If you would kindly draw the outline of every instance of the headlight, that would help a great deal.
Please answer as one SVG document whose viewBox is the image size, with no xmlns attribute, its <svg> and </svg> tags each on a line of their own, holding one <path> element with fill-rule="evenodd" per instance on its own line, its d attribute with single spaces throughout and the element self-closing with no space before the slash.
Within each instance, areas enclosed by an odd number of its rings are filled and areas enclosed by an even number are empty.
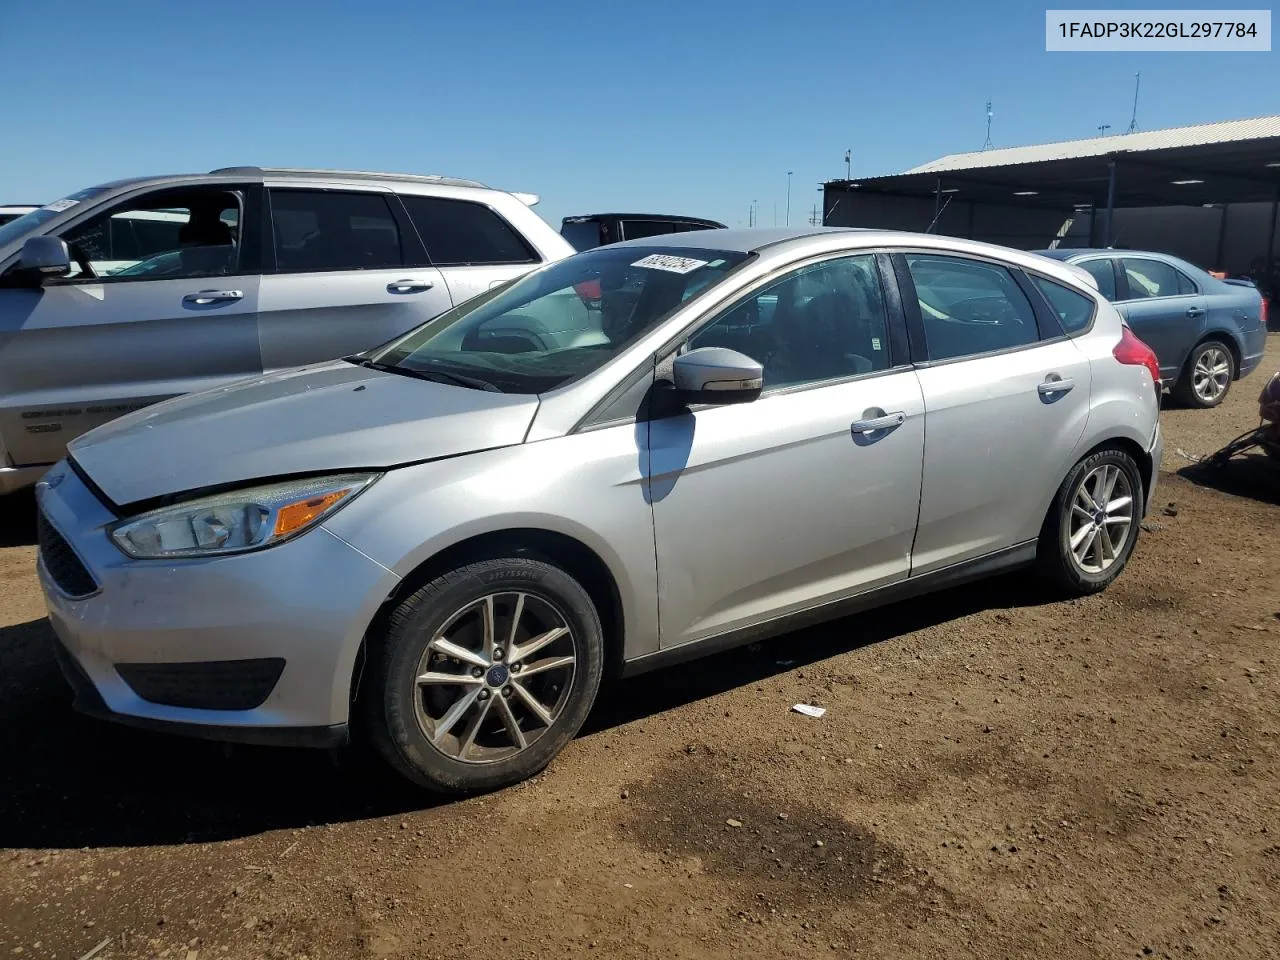
<svg viewBox="0 0 1280 960">
<path fill-rule="evenodd" d="M 162 508 L 127 520 L 108 529 L 113 542 L 128 556 L 138 559 L 157 559 L 224 555 L 267 547 L 299 535 L 347 503 L 377 478 L 375 473 L 306 479 L 231 492 Z"/>
</svg>

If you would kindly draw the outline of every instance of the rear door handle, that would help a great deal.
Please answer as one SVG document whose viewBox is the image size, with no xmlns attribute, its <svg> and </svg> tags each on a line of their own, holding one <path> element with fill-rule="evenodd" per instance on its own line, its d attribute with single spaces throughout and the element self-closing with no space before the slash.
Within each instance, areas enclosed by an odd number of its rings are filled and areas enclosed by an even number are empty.
<svg viewBox="0 0 1280 960">
<path fill-rule="evenodd" d="M 851 425 L 851 433 L 859 435 L 864 435 L 898 426 L 905 422 L 906 416 L 905 412 L 900 411 L 873 418 L 855 421 Z"/>
<path fill-rule="evenodd" d="M 418 293 L 427 291 L 433 288 L 434 284 L 430 281 L 417 279 L 404 279 L 391 282 L 387 286 L 387 292 L 398 294 Z"/>
<path fill-rule="evenodd" d="M 1041 396 L 1051 396 L 1056 394 L 1069 392 L 1074 386 L 1074 381 L 1070 379 L 1058 377 L 1051 375 L 1051 377 L 1042 382 L 1038 386 L 1038 391 Z"/>
<path fill-rule="evenodd" d="M 216 303 L 237 301 L 243 298 L 243 292 L 239 290 L 203 290 L 185 295 L 182 299 L 184 304 L 201 305 L 207 305 Z"/>
<path fill-rule="evenodd" d="M 1187 308 L 1186 315 L 1191 318 L 1197 318 L 1204 315 L 1205 311 L 1204 307 L 1195 306 Z"/>
</svg>

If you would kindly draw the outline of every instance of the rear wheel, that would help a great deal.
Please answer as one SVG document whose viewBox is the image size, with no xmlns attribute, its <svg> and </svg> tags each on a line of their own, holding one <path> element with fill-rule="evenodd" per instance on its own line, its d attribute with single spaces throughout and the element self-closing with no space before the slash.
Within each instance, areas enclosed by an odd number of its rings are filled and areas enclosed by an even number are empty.
<svg viewBox="0 0 1280 960">
<path fill-rule="evenodd" d="M 463 794 L 511 785 L 540 771 L 579 730 L 592 705 L 602 677 L 604 654 L 600 620 L 586 591 L 565 572 L 548 563 L 521 558 L 503 558 L 469 564 L 433 580 L 402 602 L 392 615 L 384 637 L 372 639 L 371 673 L 361 694 L 368 731 L 378 751 L 398 771 L 422 787 L 438 793 Z"/>
<path fill-rule="evenodd" d="M 1132 457 L 1120 449 L 1107 449 L 1093 454 L 1076 464 L 1061 485 L 1042 528 L 1037 558 L 1042 573 L 1055 588 L 1069 596 L 1083 596 L 1103 590 L 1122 572 L 1135 546 L 1142 514 L 1143 486 L 1140 472 Z"/>
<path fill-rule="evenodd" d="M 1226 397 L 1235 375 L 1235 364 L 1233 352 L 1226 344 L 1218 340 L 1208 340 L 1195 347 L 1189 357 L 1182 377 L 1175 387 L 1176 396 L 1183 404 L 1198 408 L 1212 408 L 1220 404 Z"/>
</svg>

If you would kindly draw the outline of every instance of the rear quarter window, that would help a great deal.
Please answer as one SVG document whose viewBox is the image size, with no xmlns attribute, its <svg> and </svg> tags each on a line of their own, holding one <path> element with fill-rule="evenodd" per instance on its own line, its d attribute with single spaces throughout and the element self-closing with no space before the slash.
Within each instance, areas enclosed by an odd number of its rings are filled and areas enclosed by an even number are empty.
<svg viewBox="0 0 1280 960">
<path fill-rule="evenodd" d="M 1045 297 L 1065 333 L 1071 335 L 1086 330 L 1092 321 L 1096 307 L 1093 299 L 1060 283 L 1033 274 L 1032 280 Z"/>
</svg>

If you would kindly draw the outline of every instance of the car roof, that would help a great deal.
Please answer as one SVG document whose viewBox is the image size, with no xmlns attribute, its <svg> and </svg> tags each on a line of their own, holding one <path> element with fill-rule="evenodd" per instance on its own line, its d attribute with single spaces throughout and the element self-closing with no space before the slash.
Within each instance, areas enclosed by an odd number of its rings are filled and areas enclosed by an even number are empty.
<svg viewBox="0 0 1280 960">
<path fill-rule="evenodd" d="M 603 219 L 627 219 L 649 221 L 676 221 L 715 224 L 719 225 L 717 221 L 706 218 L 683 214 L 627 213 L 610 212 L 567 216 L 563 218 L 563 222 L 585 222 Z"/>
<path fill-rule="evenodd" d="M 869 230 L 865 228 L 796 226 L 792 227 L 758 228 L 720 228 L 642 238 L 611 244 L 616 247 L 637 247 L 656 246 L 717 250 L 750 253 L 781 243 L 832 234 L 889 232 Z"/>
</svg>

